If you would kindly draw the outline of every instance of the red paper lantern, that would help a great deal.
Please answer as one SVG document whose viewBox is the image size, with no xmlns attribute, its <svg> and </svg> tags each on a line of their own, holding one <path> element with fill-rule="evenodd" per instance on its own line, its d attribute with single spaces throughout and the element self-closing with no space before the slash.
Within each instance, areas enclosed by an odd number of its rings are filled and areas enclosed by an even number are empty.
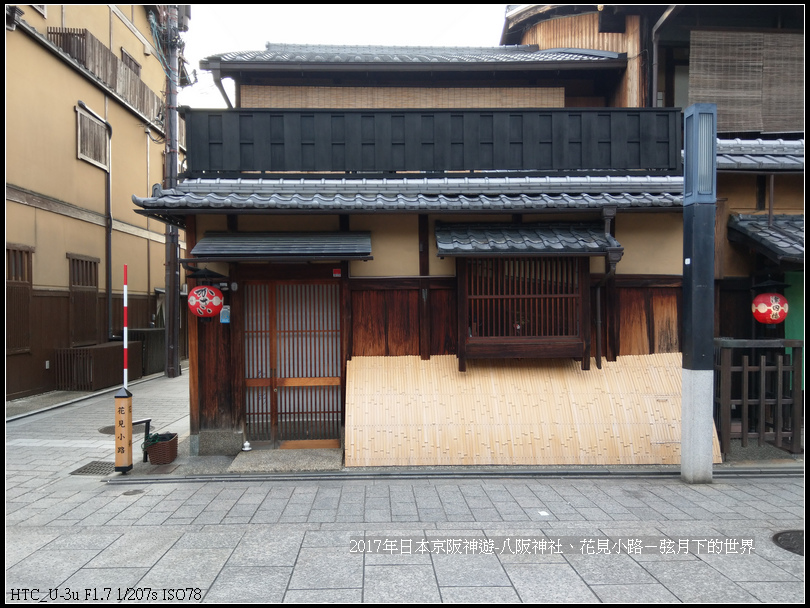
<svg viewBox="0 0 810 608">
<path fill-rule="evenodd" d="M 786 319 L 788 312 L 788 303 L 786 299 L 783 295 L 775 293 L 764 293 L 755 297 L 752 304 L 752 311 L 755 318 L 758 322 L 766 324 L 777 324 L 782 322 Z"/>
<path fill-rule="evenodd" d="M 192 289 L 188 297 L 188 306 L 192 313 L 199 317 L 214 317 L 218 315 L 222 309 L 224 302 L 223 294 L 219 289 L 209 286 L 199 286 Z"/>
</svg>

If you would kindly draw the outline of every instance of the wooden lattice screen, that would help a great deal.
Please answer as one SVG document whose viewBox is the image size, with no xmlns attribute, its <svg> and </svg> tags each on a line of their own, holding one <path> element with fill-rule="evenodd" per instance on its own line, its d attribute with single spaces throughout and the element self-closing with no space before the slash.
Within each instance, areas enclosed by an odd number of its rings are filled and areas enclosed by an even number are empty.
<svg viewBox="0 0 810 608">
<path fill-rule="evenodd" d="M 557 257 L 519 258 L 521 257 L 462 259 L 459 265 L 459 275 L 461 295 L 459 337 L 460 368 L 464 368 L 465 358 L 562 357 L 583 357 L 583 368 L 587 368 L 589 360 L 589 314 L 587 258 Z"/>
<path fill-rule="evenodd" d="M 340 317 L 339 284 L 257 283 L 246 285 L 245 358 L 246 419 L 248 438 L 252 441 L 277 441 L 335 440 L 339 438 L 342 415 Z"/>
<path fill-rule="evenodd" d="M 576 337 L 580 335 L 579 320 L 580 296 L 577 260 L 573 258 L 496 258 L 467 260 L 468 300 L 471 337 L 498 337 L 513 336 L 542 337 L 561 336 Z"/>
<path fill-rule="evenodd" d="M 97 343 L 98 320 L 98 273 L 99 259 L 68 254 L 70 274 L 70 324 L 71 346 L 85 346 Z"/>
</svg>

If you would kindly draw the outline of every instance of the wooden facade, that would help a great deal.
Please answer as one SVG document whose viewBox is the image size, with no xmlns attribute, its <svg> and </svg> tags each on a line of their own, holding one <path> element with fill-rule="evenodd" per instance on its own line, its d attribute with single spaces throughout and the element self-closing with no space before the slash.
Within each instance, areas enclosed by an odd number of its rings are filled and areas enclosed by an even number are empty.
<svg viewBox="0 0 810 608">
<path fill-rule="evenodd" d="M 236 452 L 245 440 L 281 447 L 286 442 L 334 441 L 343 423 L 348 363 L 358 357 L 455 357 L 460 371 L 472 360 L 499 358 L 571 358 L 584 370 L 626 353 L 678 352 L 680 282 L 651 275 L 636 281 L 594 271 L 591 255 L 471 256 L 457 259 L 454 266 L 432 264 L 428 253 L 435 250 L 435 228 L 427 213 L 396 212 L 375 216 L 372 210 L 333 211 L 340 231 L 370 230 L 374 260 L 368 262 L 330 261 L 291 265 L 274 259 L 241 263 L 224 255 L 219 270 L 227 275 L 230 324 L 193 319 L 190 330 L 191 432 L 199 437 L 199 453 Z M 186 110 L 190 151 L 187 178 L 240 178 L 242 193 L 251 178 L 303 180 L 338 179 L 343 175 L 376 183 L 384 177 L 406 178 L 412 168 L 431 179 L 451 177 L 457 168 L 477 177 L 524 174 L 565 178 L 587 168 L 595 176 L 679 175 L 680 169 L 680 133 L 677 113 L 670 110 L 527 110 L 311 111 L 240 109 L 228 111 Z M 328 210 L 265 211 L 248 204 L 218 211 L 215 207 L 185 214 L 165 208 L 157 213 L 186 227 L 189 250 L 206 234 L 197 225 L 227 227 L 234 235 L 254 225 L 266 227 L 263 214 L 283 218 L 303 214 L 306 219 L 284 222 L 297 229 L 330 225 Z M 495 219 L 520 225 L 527 214 L 515 213 Z M 282 371 L 293 361 L 298 367 L 296 373 Z M 584 217 L 569 211 L 562 218 Z"/>
<path fill-rule="evenodd" d="M 236 176 L 245 171 L 263 173 L 292 172 L 357 172 L 375 174 L 396 172 L 509 171 L 531 171 L 558 174 L 575 171 L 679 175 L 681 171 L 680 117 L 670 109 L 628 109 L 606 108 L 602 110 L 549 109 L 539 110 L 365 110 L 189 110 L 185 111 L 189 152 L 187 177 Z"/>
<path fill-rule="evenodd" d="M 187 189 L 150 199 L 144 214 L 187 228 L 188 251 L 210 231 L 226 231 L 232 236 L 263 231 L 297 234 L 362 231 L 370 235 L 371 253 L 363 258 L 314 256 L 295 264 L 281 254 L 243 261 L 222 253 L 185 261 L 225 274 L 231 322 L 193 320 L 190 326 L 191 432 L 199 453 L 236 453 L 244 441 L 317 446 L 333 440 L 351 415 L 353 464 L 484 464 L 488 445 L 498 446 L 498 464 L 607 463 L 676 462 L 678 385 L 647 392 L 634 390 L 678 371 L 682 334 L 681 111 L 657 105 L 673 98 L 672 53 L 662 48 L 660 69 L 656 63 L 658 20 L 669 37 L 692 26 L 693 8 L 601 7 L 578 5 L 525 5 L 508 12 L 503 43 L 552 49 L 567 57 L 504 62 L 480 58 L 388 61 L 385 53 L 298 48 L 295 63 L 273 44 L 257 54 L 212 56 L 201 66 L 236 82 L 235 110 L 186 110 L 188 137 Z M 508 242 L 525 225 L 593 221 L 612 245 L 576 242 Z M 437 223 L 499 226 L 501 237 L 485 244 L 457 241 L 439 257 Z M 718 227 L 720 278 L 734 282 L 747 263 Z M 424 421 L 437 435 L 427 442 L 435 452 L 427 455 L 411 427 Z M 461 423 L 481 415 L 490 417 L 484 440 Z M 574 394 L 570 404 L 531 394 Z M 741 324 L 739 320 L 719 311 L 720 327 Z M 592 49 L 579 63 L 566 54 L 573 49 Z M 609 436 L 618 420 L 628 443 Z M 719 302 L 744 302 L 721 289 Z M 386 368 L 379 385 L 364 376 Z M 647 184 L 664 183 L 651 195 Z M 463 445 L 451 459 L 446 451 Z M 733 176 L 730 190 L 743 182 Z M 534 427 L 521 428 L 524 416 Z"/>
</svg>

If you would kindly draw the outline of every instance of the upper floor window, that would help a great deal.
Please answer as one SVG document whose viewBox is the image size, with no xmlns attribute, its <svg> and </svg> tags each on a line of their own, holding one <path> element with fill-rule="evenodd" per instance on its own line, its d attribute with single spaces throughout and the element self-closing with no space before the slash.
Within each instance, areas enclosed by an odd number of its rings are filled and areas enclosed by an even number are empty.
<svg viewBox="0 0 810 608">
<path fill-rule="evenodd" d="M 108 132 L 105 124 L 94 116 L 76 105 L 77 121 L 77 157 L 106 170 L 109 168 L 109 145 Z"/>
<path fill-rule="evenodd" d="M 122 46 L 121 51 L 121 58 L 124 65 L 134 72 L 139 78 L 141 74 L 141 66 Z"/>
<path fill-rule="evenodd" d="M 44 17 L 47 17 L 46 9 L 47 5 L 30 5 L 33 9 L 39 13 Z"/>
</svg>

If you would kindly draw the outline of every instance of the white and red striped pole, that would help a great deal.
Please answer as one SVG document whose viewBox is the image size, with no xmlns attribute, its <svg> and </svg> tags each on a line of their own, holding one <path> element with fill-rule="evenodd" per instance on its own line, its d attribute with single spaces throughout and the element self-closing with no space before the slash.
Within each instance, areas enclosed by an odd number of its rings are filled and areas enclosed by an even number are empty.
<svg viewBox="0 0 810 608">
<path fill-rule="evenodd" d="M 123 368 L 123 385 L 124 389 L 127 389 L 128 381 L 128 305 L 127 282 L 127 265 L 124 265 L 123 288 Z"/>
<path fill-rule="evenodd" d="M 116 443 L 115 460 L 115 471 L 125 474 L 133 468 L 132 445 L 132 395 L 127 391 L 128 377 L 128 343 L 127 290 L 127 266 L 124 264 L 123 297 L 123 388 L 115 396 L 116 411 L 115 426 L 116 431 L 115 438 Z"/>
</svg>

